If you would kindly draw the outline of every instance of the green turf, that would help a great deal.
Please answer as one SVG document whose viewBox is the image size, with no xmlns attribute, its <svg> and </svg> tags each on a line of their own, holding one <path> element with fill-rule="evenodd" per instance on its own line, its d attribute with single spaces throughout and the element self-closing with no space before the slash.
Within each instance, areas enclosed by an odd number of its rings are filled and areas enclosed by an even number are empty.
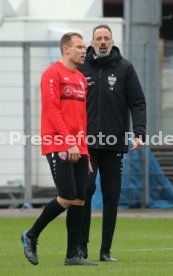
<svg viewBox="0 0 173 276">
<path fill-rule="evenodd" d="M 66 237 L 65 218 L 61 217 L 50 224 L 43 232 L 39 240 L 38 252 L 40 261 L 38 266 L 31 265 L 24 257 L 22 245 L 20 238 L 21 232 L 29 227 L 34 222 L 35 218 L 0 218 L 0 275 L 5 276 L 32 276 L 36 275 L 57 276 L 93 276 L 97 275 L 104 276 L 112 276 L 116 275 L 121 276 L 173 276 L 173 219 L 131 218 L 118 218 L 116 233 L 113 243 L 112 250 L 112 256 L 118 258 L 120 262 L 114 263 L 102 263 L 98 261 L 99 249 L 101 236 L 101 218 L 92 218 L 91 237 L 89 248 L 89 259 L 98 262 L 98 267 L 65 267 L 63 265 L 66 247 Z"/>
</svg>

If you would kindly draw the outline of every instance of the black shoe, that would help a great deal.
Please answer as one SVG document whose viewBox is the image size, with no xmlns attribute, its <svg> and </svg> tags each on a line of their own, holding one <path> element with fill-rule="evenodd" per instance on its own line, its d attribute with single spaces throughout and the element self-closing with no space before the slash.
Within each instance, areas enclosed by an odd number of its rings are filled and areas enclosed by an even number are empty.
<svg viewBox="0 0 173 276">
<path fill-rule="evenodd" d="M 32 239 L 28 237 L 27 237 L 26 233 L 28 232 L 23 232 L 21 239 L 23 243 L 24 249 L 24 253 L 26 257 L 33 265 L 37 265 L 38 264 L 37 247 L 37 238 L 32 238 Z"/>
<path fill-rule="evenodd" d="M 109 252 L 107 253 L 105 253 L 101 252 L 100 255 L 100 261 L 111 262 L 117 262 L 118 260 L 112 257 L 111 256 Z"/>
<path fill-rule="evenodd" d="M 67 259 L 69 258 L 66 258 L 64 264 L 65 266 L 70 265 L 81 265 L 92 266 L 96 266 L 97 264 L 97 263 L 86 260 L 88 259 L 81 258 L 78 256 L 74 256 L 74 257 Z"/>
<path fill-rule="evenodd" d="M 87 244 L 85 245 L 80 245 L 78 248 L 78 254 L 80 258 L 87 259 L 88 257 L 88 253 Z"/>
</svg>

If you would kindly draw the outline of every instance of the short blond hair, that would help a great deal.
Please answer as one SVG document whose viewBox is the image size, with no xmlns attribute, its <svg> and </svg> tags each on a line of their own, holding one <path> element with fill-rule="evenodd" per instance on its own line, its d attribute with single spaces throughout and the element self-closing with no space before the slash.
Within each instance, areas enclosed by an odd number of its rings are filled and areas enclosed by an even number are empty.
<svg viewBox="0 0 173 276">
<path fill-rule="evenodd" d="M 60 48 L 62 55 L 63 53 L 63 46 L 66 45 L 70 46 L 72 41 L 73 36 L 77 36 L 79 38 L 83 39 L 82 35 L 80 33 L 74 32 L 70 32 L 66 33 L 61 37 L 60 42 Z"/>
</svg>

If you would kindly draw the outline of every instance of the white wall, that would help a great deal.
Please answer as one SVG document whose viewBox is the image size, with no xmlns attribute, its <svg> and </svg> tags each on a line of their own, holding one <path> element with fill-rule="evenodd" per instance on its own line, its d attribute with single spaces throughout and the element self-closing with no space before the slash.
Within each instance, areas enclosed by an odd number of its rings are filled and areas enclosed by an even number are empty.
<svg viewBox="0 0 173 276">
<path fill-rule="evenodd" d="M 121 45 L 123 38 L 123 20 L 120 18 L 91 18 L 67 20 L 57 19 L 52 18 L 46 19 L 47 18 L 37 19 L 25 17 L 12 18 L 8 17 L 10 18 L 5 18 L 3 22 L 0 26 L 0 41 L 6 40 L 11 41 L 18 40 L 22 41 L 33 40 L 48 40 L 48 34 L 50 31 L 57 32 L 57 38 L 55 35 L 54 38 L 56 41 L 59 37 L 59 32 L 62 34 L 69 30 L 79 30 L 83 35 L 86 42 L 90 43 L 92 36 L 92 31 L 94 27 L 100 24 L 107 24 L 111 27 L 115 43 Z"/>
<path fill-rule="evenodd" d="M 71 19 L 89 17 L 102 17 L 103 12 L 102 11 L 102 0 L 89 0 L 85 1 L 81 0 L 63 0 L 65 1 L 59 0 L 0 0 L 10 4 L 13 10 L 19 15 L 25 15 L 37 17 L 55 17 L 61 19 Z"/>
<path fill-rule="evenodd" d="M 102 0 L 89 0 L 85 1 L 81 0 L 63 0 L 65 1 L 59 0 L 40 0 L 40 5 L 36 5 L 34 0 L 30 0 L 29 3 L 29 15 L 32 16 L 53 16 L 60 19 L 72 19 L 88 17 L 101 17 L 102 15 Z"/>
</svg>

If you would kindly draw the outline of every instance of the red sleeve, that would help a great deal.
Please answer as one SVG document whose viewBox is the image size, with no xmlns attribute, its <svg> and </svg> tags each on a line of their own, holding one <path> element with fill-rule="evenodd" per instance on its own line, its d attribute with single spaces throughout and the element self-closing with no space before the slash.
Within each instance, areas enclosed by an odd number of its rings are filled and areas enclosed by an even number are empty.
<svg viewBox="0 0 173 276">
<path fill-rule="evenodd" d="M 64 122 L 61 110 L 60 109 L 60 77 L 57 72 L 56 72 L 52 70 L 48 70 L 43 73 L 41 80 L 41 84 L 42 102 L 42 106 L 45 106 L 46 113 L 45 115 L 48 119 L 54 130 L 55 134 L 61 135 L 64 137 L 62 138 L 65 142 L 65 137 L 69 135 L 71 135 L 70 134 Z"/>
</svg>

